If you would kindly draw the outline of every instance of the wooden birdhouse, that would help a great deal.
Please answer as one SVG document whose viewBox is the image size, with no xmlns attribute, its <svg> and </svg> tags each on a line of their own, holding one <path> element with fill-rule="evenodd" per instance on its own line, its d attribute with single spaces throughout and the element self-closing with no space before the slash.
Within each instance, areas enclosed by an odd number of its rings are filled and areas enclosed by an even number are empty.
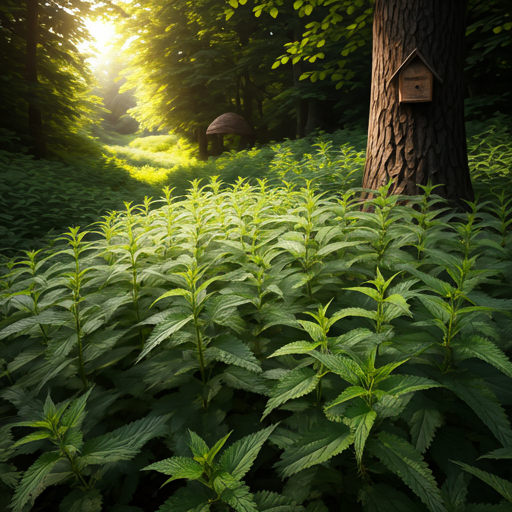
<svg viewBox="0 0 512 512">
<path fill-rule="evenodd" d="M 395 72 L 391 78 L 390 82 L 398 76 L 399 94 L 399 99 L 400 103 L 411 103 L 428 102 L 432 101 L 433 93 L 434 77 L 442 84 L 442 80 L 433 68 L 416 48 L 405 60 Z"/>
</svg>

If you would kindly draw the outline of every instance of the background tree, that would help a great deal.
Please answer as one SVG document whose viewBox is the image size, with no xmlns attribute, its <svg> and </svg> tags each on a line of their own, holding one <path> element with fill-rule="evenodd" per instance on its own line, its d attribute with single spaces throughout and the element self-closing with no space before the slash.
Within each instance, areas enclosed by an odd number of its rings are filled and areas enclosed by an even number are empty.
<svg viewBox="0 0 512 512">
<path fill-rule="evenodd" d="M 9 0 L 0 5 L 0 73 L 4 84 L 2 101 L 0 107 L 0 127 L 16 133 L 23 145 L 30 147 L 36 156 L 44 156 L 46 141 L 52 155 L 86 150 L 85 136 L 91 124 L 98 119 L 98 100 L 91 96 L 92 76 L 85 62 L 86 56 L 79 53 L 78 45 L 89 37 L 84 25 L 84 17 L 90 14 L 91 3 L 83 0 L 50 0 L 43 2 L 32 0 L 17 1 Z"/>
<path fill-rule="evenodd" d="M 467 2 L 463 0 L 449 2 L 439 1 L 417 1 L 412 3 L 405 0 L 391 3 L 376 0 L 373 28 L 373 51 L 372 84 L 366 167 L 363 182 L 363 187 L 375 190 L 393 179 L 391 192 L 412 195 L 419 194 L 418 185 L 426 185 L 429 179 L 434 184 L 443 184 L 435 191 L 446 198 L 456 200 L 473 200 L 473 195 L 468 166 L 464 117 L 464 87 L 463 83 L 465 18 Z M 395 72 L 414 49 L 418 49 L 433 66 L 442 79 L 443 83 L 435 82 L 432 102 L 422 103 L 400 103 L 398 97 L 398 80 L 390 80 Z"/>
<path fill-rule="evenodd" d="M 313 20 L 306 24 L 301 39 L 287 45 L 287 54 L 282 55 L 274 65 L 287 62 L 292 57 L 294 62 L 324 60 L 324 69 L 304 73 L 303 77 L 315 81 L 329 75 L 337 80 L 340 89 L 352 78 L 354 61 L 349 57 L 369 40 L 368 28 L 373 16 L 373 77 L 368 149 L 364 186 L 375 189 L 390 179 L 396 180 L 392 190 L 405 193 L 417 193 L 416 183 L 423 184 L 429 179 L 446 186 L 436 190 L 447 198 L 459 200 L 472 198 L 466 153 L 463 100 L 465 96 L 473 96 L 477 83 L 486 97 L 476 100 L 472 105 L 488 107 L 486 114 L 491 113 L 492 105 L 500 105 L 499 94 L 490 101 L 487 95 L 493 91 L 492 81 L 483 78 L 484 73 L 496 77 L 509 76 L 511 72 L 510 57 L 502 56 L 511 40 L 504 34 L 512 28 L 510 6 L 502 0 L 496 0 L 485 4 L 470 2 L 472 24 L 468 32 L 469 62 L 464 82 L 464 39 L 467 2 L 446 2 L 436 11 L 437 3 L 425 2 L 401 2 L 388 7 L 382 2 L 356 0 L 296 0 L 293 5 L 300 15 Z M 436 88 L 433 102 L 421 105 L 398 104 L 396 83 L 387 83 L 396 69 L 414 48 L 418 48 L 446 78 L 443 85 Z M 284 3 L 280 0 L 261 0 L 254 9 L 256 17 L 265 11 L 276 17 Z M 343 41 L 345 44 L 337 59 L 330 61 L 325 58 L 323 47 L 329 41 Z M 239 0 L 231 0 L 225 14 L 231 16 L 234 8 L 238 8 Z M 315 21 L 312 17 L 320 9 L 324 9 L 323 15 Z M 496 85 L 501 94 L 507 94 L 502 85 Z M 485 57 L 492 51 L 497 55 L 490 59 Z M 508 83 L 496 80 L 497 84 Z"/>
</svg>

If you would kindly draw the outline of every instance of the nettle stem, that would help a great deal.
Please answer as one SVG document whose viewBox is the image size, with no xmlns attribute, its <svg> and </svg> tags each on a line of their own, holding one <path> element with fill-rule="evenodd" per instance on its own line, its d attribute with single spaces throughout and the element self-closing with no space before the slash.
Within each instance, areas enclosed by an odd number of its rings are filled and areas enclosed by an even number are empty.
<svg viewBox="0 0 512 512">
<path fill-rule="evenodd" d="M 79 252 L 77 244 L 74 248 L 75 256 L 76 269 L 75 271 L 73 293 L 73 302 L 72 311 L 74 316 L 76 333 L 78 344 L 79 370 L 84 389 L 88 388 L 83 353 L 83 336 L 80 315 L 80 304 L 81 298 L 80 294 L 81 288 L 81 281 L 79 259 Z"/>
</svg>

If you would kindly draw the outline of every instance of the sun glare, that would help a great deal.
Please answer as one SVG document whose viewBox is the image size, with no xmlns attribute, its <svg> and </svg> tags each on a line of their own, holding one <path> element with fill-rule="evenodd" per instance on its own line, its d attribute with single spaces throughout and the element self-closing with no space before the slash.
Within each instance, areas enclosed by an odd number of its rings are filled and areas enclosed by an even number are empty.
<svg viewBox="0 0 512 512">
<path fill-rule="evenodd" d="M 94 40 L 86 44 L 84 49 L 88 50 L 94 55 L 88 59 L 92 67 L 95 67 L 100 60 L 101 62 L 102 55 L 108 52 L 108 47 L 115 35 L 115 28 L 113 24 L 98 20 L 96 21 L 86 20 L 85 24 L 87 28 Z"/>
</svg>

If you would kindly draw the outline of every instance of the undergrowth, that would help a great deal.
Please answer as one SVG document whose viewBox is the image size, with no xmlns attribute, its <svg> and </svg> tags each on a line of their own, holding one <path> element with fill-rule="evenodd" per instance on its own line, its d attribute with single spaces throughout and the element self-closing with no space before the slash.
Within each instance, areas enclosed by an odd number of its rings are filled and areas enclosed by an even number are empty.
<svg viewBox="0 0 512 512">
<path fill-rule="evenodd" d="M 204 188 L 196 180 L 185 199 L 177 202 L 168 188 L 164 197 L 108 215 L 88 230 L 69 229 L 50 248 L 29 252 L 11 261 L 0 283 L 0 503 L 8 503 L 14 512 L 33 510 L 139 512 L 328 512 L 336 510 L 374 512 L 509 512 L 512 502 L 511 353 L 512 199 L 502 189 L 469 206 L 467 214 L 451 212 L 430 186 L 406 205 L 384 186 L 371 201 L 372 211 L 361 211 L 358 190 L 318 193 L 311 182 L 270 187 L 263 179 L 253 186 L 242 179 L 229 187 L 214 179 Z"/>
<path fill-rule="evenodd" d="M 108 211 L 123 208 L 123 202 L 130 198 L 141 203 L 145 195 L 153 195 L 159 191 L 147 184 L 133 179 L 114 159 L 94 160 L 85 160 L 81 162 L 67 163 L 45 160 L 34 160 L 31 156 L 20 153 L 12 153 L 0 150 L 0 252 L 9 255 L 24 249 L 31 249 L 40 247 L 71 225 L 87 225 L 96 221 Z"/>
</svg>

